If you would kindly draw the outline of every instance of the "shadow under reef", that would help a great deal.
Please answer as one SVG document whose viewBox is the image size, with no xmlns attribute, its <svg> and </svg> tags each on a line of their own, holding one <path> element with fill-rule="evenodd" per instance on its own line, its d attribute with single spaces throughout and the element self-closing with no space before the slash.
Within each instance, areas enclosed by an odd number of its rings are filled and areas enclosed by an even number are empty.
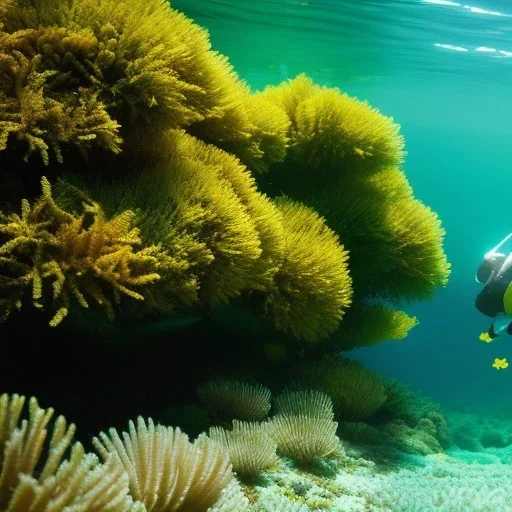
<svg viewBox="0 0 512 512">
<path fill-rule="evenodd" d="M 53 407 L 56 415 L 61 415 L 78 426 L 76 439 L 87 445 L 91 437 L 110 427 L 126 431 L 129 420 L 135 420 L 139 415 L 161 421 L 169 409 L 197 402 L 196 389 L 200 382 L 218 376 L 227 376 L 268 383 L 272 376 L 274 385 L 290 361 L 280 364 L 270 364 L 261 350 L 262 331 L 244 332 L 207 314 L 157 319 L 148 323 L 130 322 L 122 328 L 99 327 L 95 332 L 82 327 L 85 321 L 93 324 L 100 318 L 94 314 L 66 319 L 56 329 L 49 326 L 39 311 L 27 309 L 20 314 L 13 314 L 6 323 L 0 325 L 0 338 L 2 346 L 2 368 L 0 374 L 0 393 L 19 394 L 28 397 L 35 396 L 42 408 Z M 229 308 L 224 314 L 230 317 L 234 312 Z"/>
<path fill-rule="evenodd" d="M 50 328 L 35 315 L 28 318 L 25 314 L 0 325 L 0 338 L 2 346 L 2 367 L 0 373 L 0 393 L 17 394 L 36 397 L 42 408 L 53 407 L 56 415 L 61 415 L 78 426 L 76 439 L 86 444 L 91 437 L 110 427 L 126 430 L 129 420 L 135 420 L 139 415 L 157 420 L 160 412 L 172 406 L 194 402 L 196 385 L 203 377 L 222 365 L 222 354 L 216 343 L 217 336 L 213 333 L 206 319 L 194 318 L 174 319 L 172 329 L 164 323 L 156 325 L 153 332 L 148 328 L 120 330 L 110 335 L 82 332 L 64 327 Z"/>
</svg>

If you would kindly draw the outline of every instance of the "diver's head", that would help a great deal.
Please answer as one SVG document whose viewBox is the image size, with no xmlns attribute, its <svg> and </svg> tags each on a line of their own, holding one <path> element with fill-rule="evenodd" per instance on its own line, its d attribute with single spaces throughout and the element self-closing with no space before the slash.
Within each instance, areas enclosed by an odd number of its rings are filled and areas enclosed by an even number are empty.
<svg viewBox="0 0 512 512">
<path fill-rule="evenodd" d="M 491 252 L 486 254 L 483 261 L 480 265 L 477 270 L 476 277 L 476 281 L 482 284 L 486 284 L 493 276 L 497 274 L 501 267 L 506 257 L 504 254 L 496 252 Z"/>
</svg>

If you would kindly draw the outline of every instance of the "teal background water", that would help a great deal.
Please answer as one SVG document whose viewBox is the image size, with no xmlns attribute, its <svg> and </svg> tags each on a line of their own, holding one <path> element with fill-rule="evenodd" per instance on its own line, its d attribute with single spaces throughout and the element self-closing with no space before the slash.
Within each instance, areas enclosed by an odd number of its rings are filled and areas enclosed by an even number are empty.
<svg viewBox="0 0 512 512">
<path fill-rule="evenodd" d="M 506 0 L 486 0 L 473 4 L 444 1 L 294 0 L 175 0 L 170 3 L 209 30 L 213 47 L 228 57 L 240 75 L 255 91 L 305 72 L 321 84 L 338 87 L 349 94 L 368 101 L 401 125 L 408 153 L 404 169 L 417 197 L 434 209 L 440 216 L 446 230 L 445 249 L 452 264 L 450 284 L 438 292 L 431 302 L 408 305 L 403 309 L 418 316 L 420 323 L 406 339 L 350 353 L 384 375 L 397 378 L 429 394 L 446 406 L 460 406 L 471 409 L 487 408 L 512 409 L 512 338 L 506 335 L 489 345 L 478 341 L 478 334 L 489 327 L 490 320 L 474 309 L 474 299 L 480 288 L 474 279 L 475 271 L 484 253 L 512 231 L 511 199 L 512 182 L 512 4 Z M 508 357 L 511 368 L 499 372 L 491 367 L 494 357 Z"/>
</svg>

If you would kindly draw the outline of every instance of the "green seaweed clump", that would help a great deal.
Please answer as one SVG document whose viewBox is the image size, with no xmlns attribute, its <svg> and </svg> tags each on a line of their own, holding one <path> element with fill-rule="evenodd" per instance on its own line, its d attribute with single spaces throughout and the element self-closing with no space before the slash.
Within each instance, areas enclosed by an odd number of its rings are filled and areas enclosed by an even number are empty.
<svg viewBox="0 0 512 512">
<path fill-rule="evenodd" d="M 374 344 L 384 339 L 401 339 L 417 323 L 416 319 L 394 309 L 399 302 L 430 298 L 437 287 L 447 284 L 450 267 L 442 248 L 444 233 L 439 218 L 433 211 L 416 198 L 401 167 L 405 153 L 403 138 L 396 123 L 366 103 L 351 97 L 337 89 L 318 86 L 303 74 L 281 85 L 268 87 L 260 93 L 261 97 L 282 109 L 290 118 L 289 145 L 284 161 L 271 165 L 267 173 L 257 175 L 259 185 L 273 197 L 285 194 L 314 208 L 338 236 L 349 255 L 349 271 L 353 281 L 353 301 L 336 336 L 342 349 Z"/>
<path fill-rule="evenodd" d="M 383 379 L 373 372 L 367 369 L 360 363 L 341 356 L 332 355 L 315 361 L 301 364 L 292 372 L 298 384 L 321 390 L 332 398 L 336 418 L 340 421 L 355 421 L 368 419 L 380 409 L 387 399 Z"/>
</svg>

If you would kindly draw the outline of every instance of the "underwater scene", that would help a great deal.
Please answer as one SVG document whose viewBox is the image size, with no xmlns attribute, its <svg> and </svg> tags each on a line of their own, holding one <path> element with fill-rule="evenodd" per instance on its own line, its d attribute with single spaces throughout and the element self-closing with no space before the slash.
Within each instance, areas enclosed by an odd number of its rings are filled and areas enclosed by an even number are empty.
<svg viewBox="0 0 512 512">
<path fill-rule="evenodd" d="M 512 4 L 507 0 L 478 0 L 469 4 L 448 0 L 170 0 L 0 0 L 0 346 L 0 512 L 512 512 L 512 225 L 508 210 L 512 185 Z"/>
</svg>

